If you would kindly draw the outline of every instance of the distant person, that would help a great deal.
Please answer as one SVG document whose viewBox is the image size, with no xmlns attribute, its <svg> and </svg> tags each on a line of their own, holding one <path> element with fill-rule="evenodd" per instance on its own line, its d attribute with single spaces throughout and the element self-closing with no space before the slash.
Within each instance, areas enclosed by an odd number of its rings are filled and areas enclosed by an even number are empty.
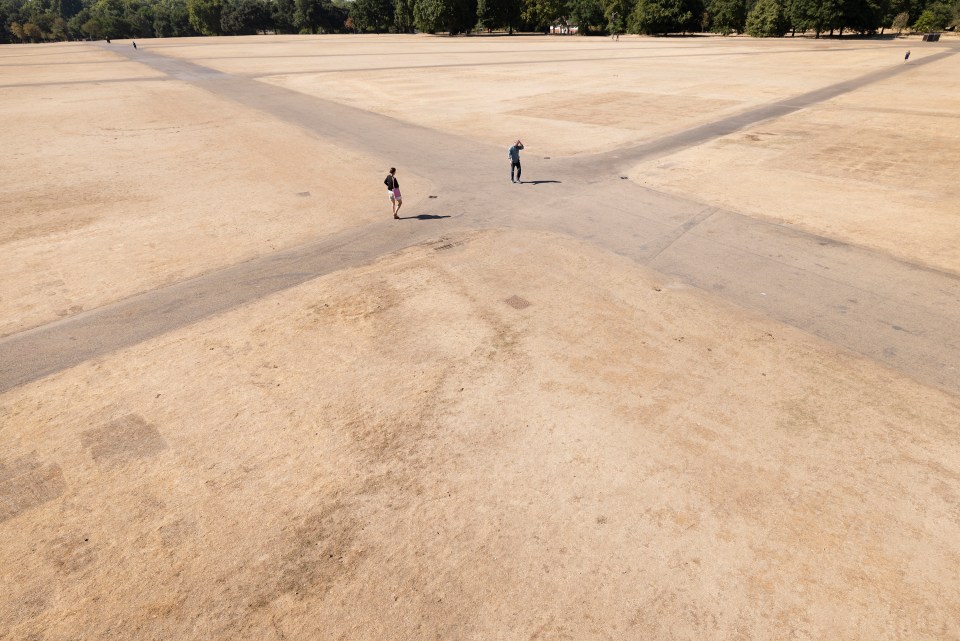
<svg viewBox="0 0 960 641">
<path fill-rule="evenodd" d="M 510 173 L 511 177 L 511 182 L 521 183 L 520 176 L 521 178 L 521 165 L 519 152 L 525 148 L 522 142 L 518 139 L 513 146 L 509 148 L 508 153 L 511 163 L 511 169 Z M 514 170 L 516 170 L 516 180 L 514 180 Z"/>
<path fill-rule="evenodd" d="M 384 182 L 388 190 L 388 196 L 392 206 L 394 219 L 399 219 L 398 213 L 402 205 L 402 199 L 398 181 L 395 176 L 396 168 L 392 167 L 385 179 Z"/>
<path fill-rule="evenodd" d="M 910 51 L 908 50 L 905 55 L 905 59 L 904 57 L 905 62 L 909 60 L 910 55 Z"/>
<path fill-rule="evenodd" d="M 106 38 L 106 43 L 109 44 L 111 43 L 111 41 L 109 37 Z"/>
<path fill-rule="evenodd" d="M 135 50 L 137 49 L 137 45 L 135 41 L 134 42 L 133 40 L 132 45 Z"/>
</svg>

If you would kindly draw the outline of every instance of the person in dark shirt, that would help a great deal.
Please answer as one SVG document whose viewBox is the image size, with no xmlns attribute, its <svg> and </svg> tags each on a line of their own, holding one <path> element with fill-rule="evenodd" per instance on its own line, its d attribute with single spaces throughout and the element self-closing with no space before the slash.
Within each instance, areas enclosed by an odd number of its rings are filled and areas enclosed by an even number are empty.
<svg viewBox="0 0 960 641">
<path fill-rule="evenodd" d="M 511 163 L 511 182 L 515 182 L 520 183 L 521 168 L 519 152 L 525 147 L 519 139 L 518 139 L 513 146 L 509 148 L 508 153 Z M 514 170 L 516 170 L 516 180 L 514 180 Z"/>
<path fill-rule="evenodd" d="M 388 196 L 392 206 L 394 219 L 399 219 L 398 213 L 402 205 L 401 193 L 399 187 L 399 183 L 395 175 L 396 171 L 396 168 L 392 167 L 385 179 L 384 182 L 388 190 Z"/>
</svg>

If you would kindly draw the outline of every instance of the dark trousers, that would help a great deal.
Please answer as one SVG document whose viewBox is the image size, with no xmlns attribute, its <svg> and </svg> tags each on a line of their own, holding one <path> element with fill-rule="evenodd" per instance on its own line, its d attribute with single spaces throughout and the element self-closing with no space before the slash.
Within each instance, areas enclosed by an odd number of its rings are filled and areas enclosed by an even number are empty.
<svg viewBox="0 0 960 641">
<path fill-rule="evenodd" d="M 519 181 L 521 174 L 521 165 L 519 161 L 512 161 L 511 164 L 511 180 L 514 181 L 514 169 L 516 169 L 516 180 Z"/>
</svg>

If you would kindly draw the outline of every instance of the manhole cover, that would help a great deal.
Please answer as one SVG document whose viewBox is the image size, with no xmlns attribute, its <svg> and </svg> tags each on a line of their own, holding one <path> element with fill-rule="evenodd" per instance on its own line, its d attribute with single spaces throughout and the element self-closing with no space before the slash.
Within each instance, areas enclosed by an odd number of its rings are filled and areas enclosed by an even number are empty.
<svg viewBox="0 0 960 641">
<path fill-rule="evenodd" d="M 514 295 L 504 300 L 505 303 L 512 307 L 516 309 L 524 309 L 530 306 L 532 304 L 524 298 Z"/>
</svg>

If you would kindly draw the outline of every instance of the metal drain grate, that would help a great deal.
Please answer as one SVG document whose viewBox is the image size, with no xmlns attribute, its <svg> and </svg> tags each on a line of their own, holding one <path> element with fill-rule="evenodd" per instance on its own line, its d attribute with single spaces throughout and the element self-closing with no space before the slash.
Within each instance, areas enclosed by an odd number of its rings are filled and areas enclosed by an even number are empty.
<svg viewBox="0 0 960 641">
<path fill-rule="evenodd" d="M 518 296 L 514 295 L 504 300 L 506 304 L 518 310 L 527 308 L 532 304 L 525 299 Z"/>
</svg>

